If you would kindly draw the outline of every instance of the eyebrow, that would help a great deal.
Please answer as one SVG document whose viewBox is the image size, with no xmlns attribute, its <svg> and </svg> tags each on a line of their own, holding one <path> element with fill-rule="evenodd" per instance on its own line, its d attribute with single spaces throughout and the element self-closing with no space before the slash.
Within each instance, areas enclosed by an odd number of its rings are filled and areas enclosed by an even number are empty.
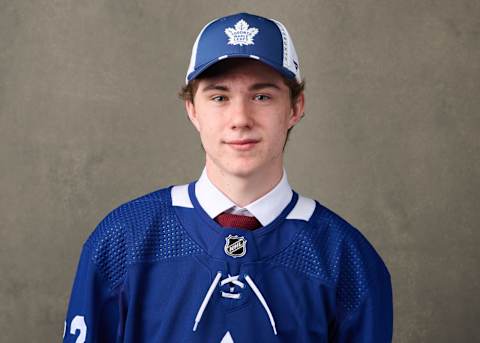
<svg viewBox="0 0 480 343">
<path fill-rule="evenodd" d="M 211 83 L 204 87 L 203 87 L 202 91 L 217 90 L 224 91 L 228 91 L 228 87 L 224 86 L 225 85 Z"/>
<path fill-rule="evenodd" d="M 266 83 L 258 83 L 254 84 L 248 88 L 250 91 L 254 91 L 269 88 L 278 89 L 279 91 L 280 87 L 274 83 L 264 82 Z M 203 87 L 202 91 L 216 90 L 223 91 L 228 91 L 229 89 L 228 87 L 222 84 L 218 84 L 212 83 Z"/>
<path fill-rule="evenodd" d="M 280 90 L 280 87 L 277 85 L 273 83 L 268 83 L 269 82 L 265 83 L 258 83 L 253 85 L 248 89 L 251 90 L 258 90 L 267 88 L 271 88 L 275 89 Z"/>
</svg>

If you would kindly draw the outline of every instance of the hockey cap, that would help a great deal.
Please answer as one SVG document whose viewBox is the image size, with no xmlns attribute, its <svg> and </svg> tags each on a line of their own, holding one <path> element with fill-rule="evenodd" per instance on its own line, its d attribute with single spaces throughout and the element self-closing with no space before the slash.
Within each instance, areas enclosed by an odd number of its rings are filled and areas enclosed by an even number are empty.
<svg viewBox="0 0 480 343">
<path fill-rule="evenodd" d="M 247 13 L 238 13 L 213 20 L 200 31 L 193 46 L 190 62 L 186 77 L 186 84 L 197 77 L 208 68 L 220 61 L 231 58 L 249 58 L 258 60 L 270 66 L 289 79 L 296 79 L 300 84 L 301 80 L 300 69 L 298 59 L 291 37 L 283 24 L 275 20 Z"/>
</svg>

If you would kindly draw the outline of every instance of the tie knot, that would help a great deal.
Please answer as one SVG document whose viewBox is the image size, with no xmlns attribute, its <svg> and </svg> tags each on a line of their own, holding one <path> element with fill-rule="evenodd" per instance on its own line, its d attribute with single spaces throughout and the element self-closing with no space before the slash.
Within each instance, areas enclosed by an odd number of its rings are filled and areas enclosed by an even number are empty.
<svg viewBox="0 0 480 343">
<path fill-rule="evenodd" d="M 214 220 L 223 227 L 230 227 L 246 229 L 250 230 L 254 230 L 262 226 L 260 222 L 255 217 L 225 213 L 220 213 Z"/>
</svg>

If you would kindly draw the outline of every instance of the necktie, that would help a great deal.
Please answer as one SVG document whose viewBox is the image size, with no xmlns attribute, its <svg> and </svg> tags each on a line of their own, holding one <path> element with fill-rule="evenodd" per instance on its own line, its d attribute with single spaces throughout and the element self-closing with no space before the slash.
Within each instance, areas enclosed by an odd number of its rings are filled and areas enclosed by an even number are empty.
<svg viewBox="0 0 480 343">
<path fill-rule="evenodd" d="M 233 214 L 227 213 L 222 213 L 215 217 L 215 221 L 223 227 L 230 227 L 241 228 L 250 230 L 254 230 L 262 226 L 260 222 L 254 217 Z"/>
</svg>

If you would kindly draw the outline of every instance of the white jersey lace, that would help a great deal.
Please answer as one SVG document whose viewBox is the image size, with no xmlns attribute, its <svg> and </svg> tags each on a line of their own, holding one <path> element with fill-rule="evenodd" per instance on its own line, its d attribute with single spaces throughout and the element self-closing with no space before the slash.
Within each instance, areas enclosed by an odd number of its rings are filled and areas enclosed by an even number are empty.
<svg viewBox="0 0 480 343">
<path fill-rule="evenodd" d="M 223 286 L 230 283 L 239 287 L 243 289 L 245 286 L 245 284 L 239 280 L 239 275 L 232 276 L 230 275 L 220 281 L 222 274 L 219 270 L 216 275 L 210 286 L 196 315 L 194 324 L 193 331 L 197 331 L 196 330 L 205 310 L 206 307 L 211 298 L 212 295 L 219 282 L 221 286 Z M 267 304 L 265 299 L 253 280 L 249 275 L 245 275 L 244 279 L 248 284 L 261 303 L 267 314 L 269 318 L 274 334 L 277 335 L 276 327 L 274 319 L 270 309 Z M 230 287 L 230 292 L 221 291 L 221 296 L 225 298 L 234 299 L 240 299 L 240 293 L 235 293 L 235 287 Z"/>
</svg>

